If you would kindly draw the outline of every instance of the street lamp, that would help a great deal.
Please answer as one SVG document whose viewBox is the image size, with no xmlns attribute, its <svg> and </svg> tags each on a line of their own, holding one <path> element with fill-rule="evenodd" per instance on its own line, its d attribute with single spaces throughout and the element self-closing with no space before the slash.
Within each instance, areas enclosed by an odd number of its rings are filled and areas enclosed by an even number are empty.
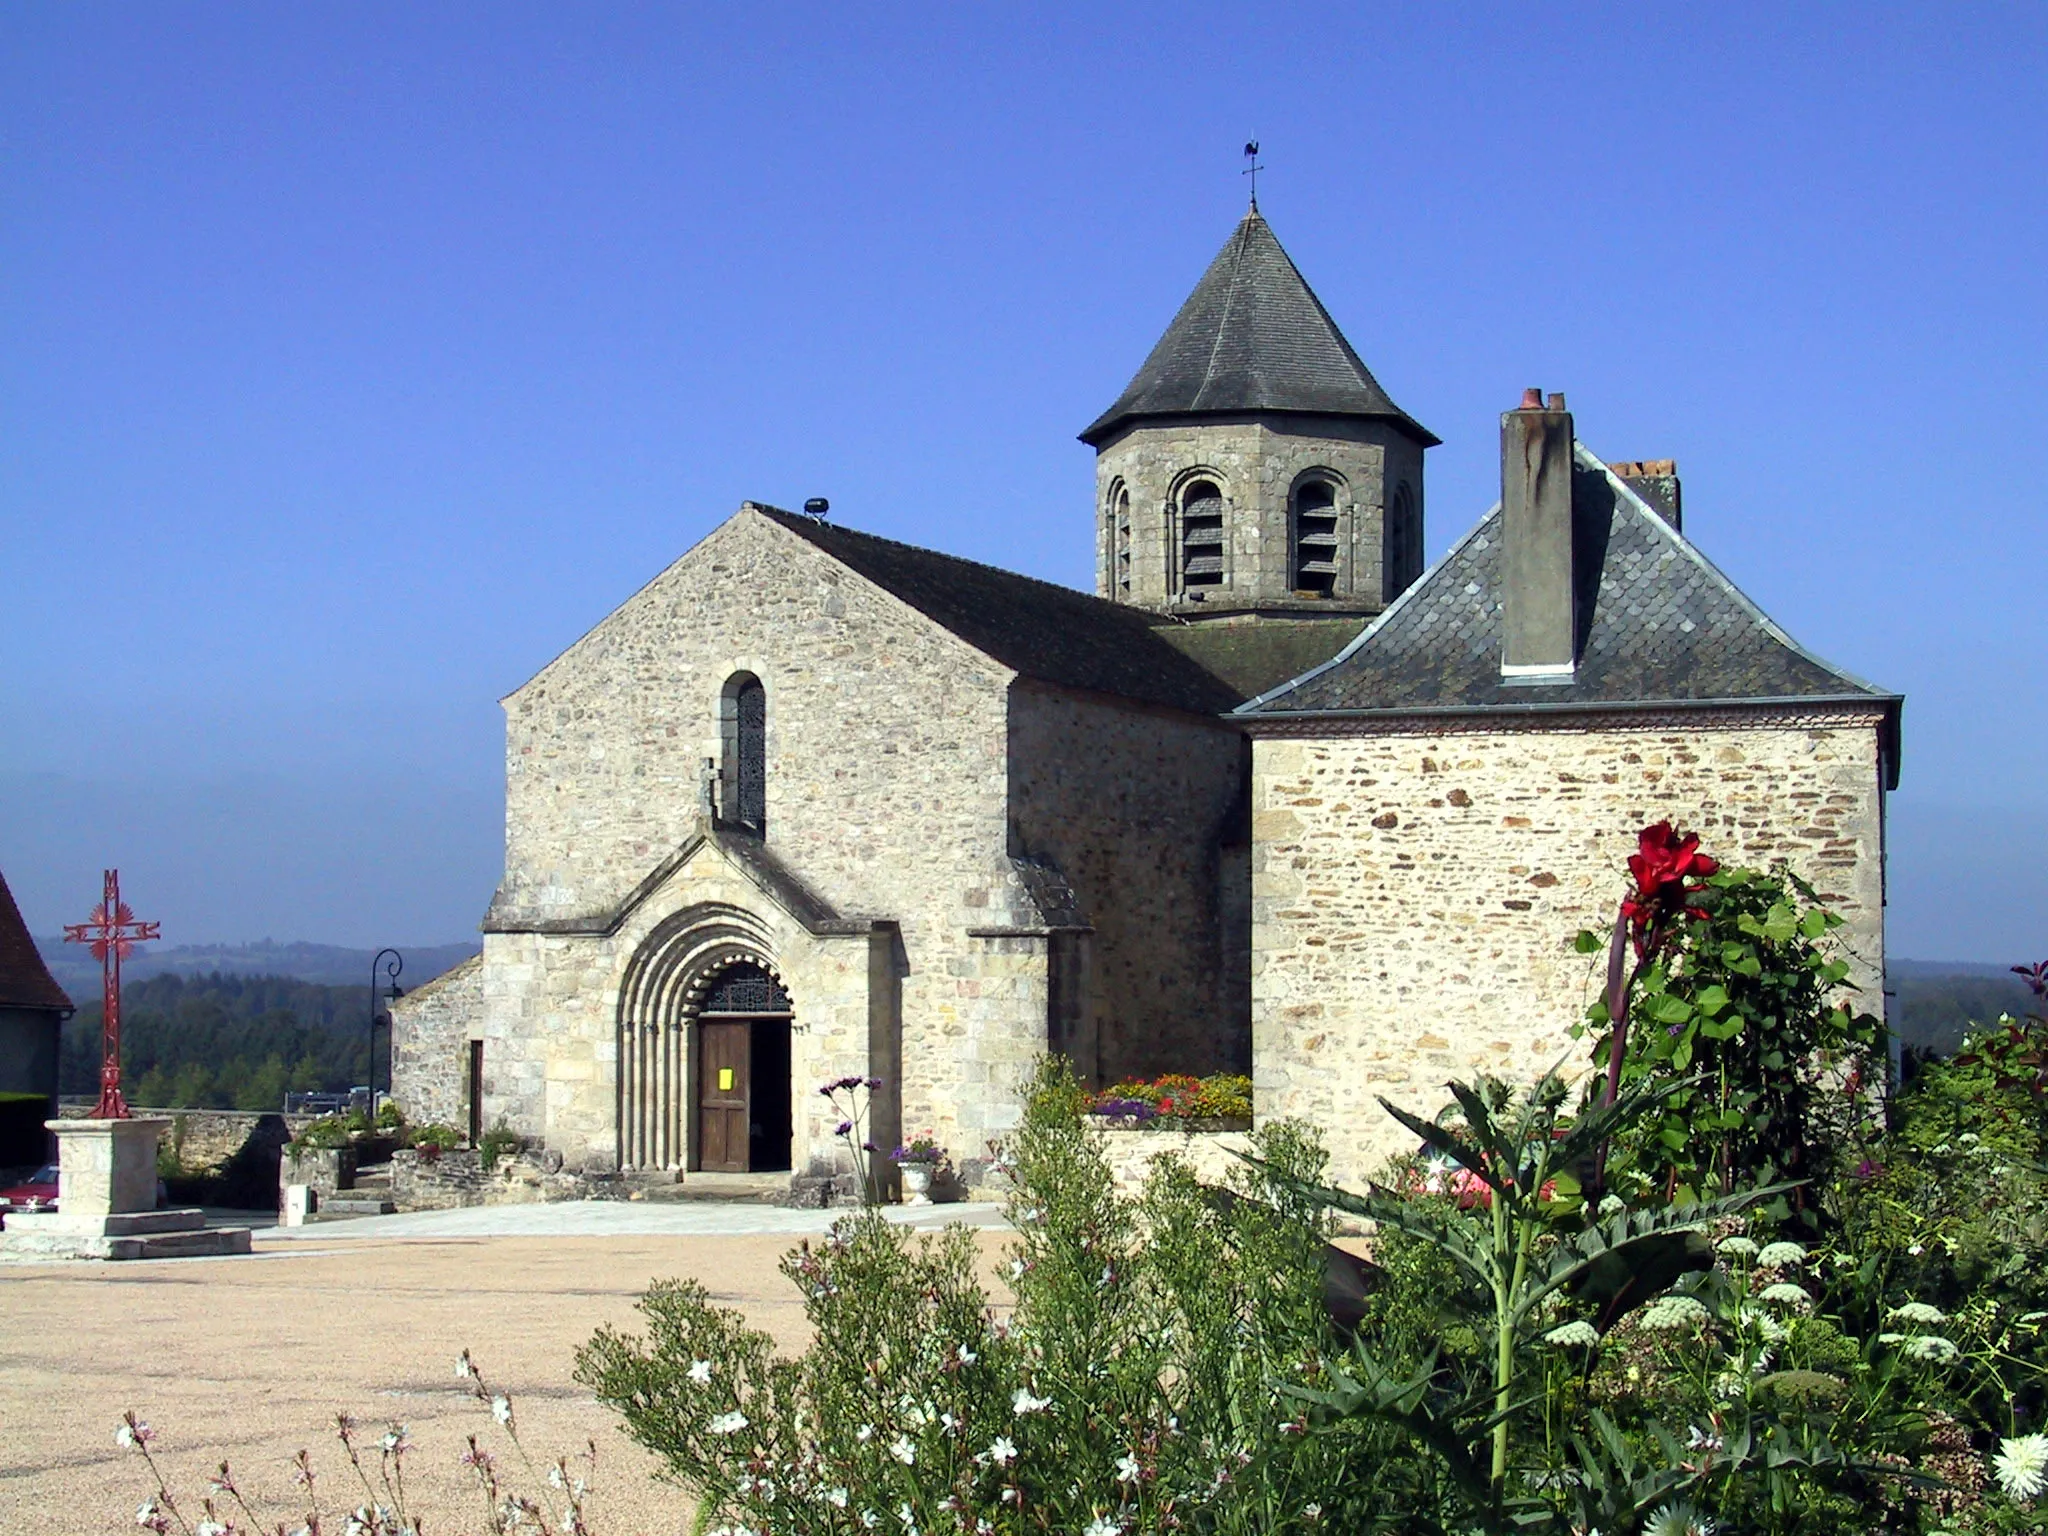
<svg viewBox="0 0 2048 1536">
<path fill-rule="evenodd" d="M 403 967 L 402 957 L 397 950 L 388 947 L 379 951 L 373 958 L 371 969 L 369 1019 L 368 1101 L 366 1108 L 370 1129 L 374 1130 L 376 1117 L 375 1064 L 375 1037 L 380 1018 L 378 1002 L 379 971 L 382 967 L 388 1000 L 394 1001 L 404 995 L 396 980 Z M 389 1037 L 390 1018 L 387 1011 L 382 1016 Z"/>
</svg>

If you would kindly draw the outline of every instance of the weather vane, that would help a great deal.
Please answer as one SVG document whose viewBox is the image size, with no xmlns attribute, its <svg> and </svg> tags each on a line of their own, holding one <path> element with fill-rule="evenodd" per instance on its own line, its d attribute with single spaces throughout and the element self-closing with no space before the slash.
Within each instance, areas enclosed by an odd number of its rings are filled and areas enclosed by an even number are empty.
<svg viewBox="0 0 2048 1536">
<path fill-rule="evenodd" d="M 1251 178 L 1250 210 L 1257 213 L 1256 176 L 1263 167 L 1257 162 L 1260 149 L 1258 141 L 1252 140 L 1245 144 L 1243 153 L 1247 163 L 1246 169 L 1241 173 Z"/>
</svg>

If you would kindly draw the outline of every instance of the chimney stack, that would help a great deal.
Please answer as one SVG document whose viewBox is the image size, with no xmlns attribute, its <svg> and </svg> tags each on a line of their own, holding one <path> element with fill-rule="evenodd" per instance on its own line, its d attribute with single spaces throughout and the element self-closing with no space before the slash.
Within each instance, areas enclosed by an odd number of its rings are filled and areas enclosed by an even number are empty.
<svg viewBox="0 0 2048 1536">
<path fill-rule="evenodd" d="M 1676 531 L 1682 532 L 1682 507 L 1680 483 L 1674 460 L 1657 460 L 1619 462 L 1609 466 L 1612 472 Z"/>
<path fill-rule="evenodd" d="M 1541 390 L 1526 389 L 1521 406 L 1502 415 L 1503 638 L 1502 679 L 1533 683 L 1569 681 L 1575 668 L 1576 622 L 1572 516 L 1573 422 L 1562 394 L 1552 393 L 1545 404 Z"/>
</svg>

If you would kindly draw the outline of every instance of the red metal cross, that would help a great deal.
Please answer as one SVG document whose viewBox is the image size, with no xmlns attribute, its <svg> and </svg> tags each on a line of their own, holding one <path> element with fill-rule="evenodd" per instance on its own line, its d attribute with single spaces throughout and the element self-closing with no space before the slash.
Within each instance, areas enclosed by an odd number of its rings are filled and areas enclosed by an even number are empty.
<svg viewBox="0 0 2048 1536">
<path fill-rule="evenodd" d="M 130 1118 L 130 1111 L 120 1091 L 121 1078 L 119 1016 L 121 962 L 138 943 L 160 938 L 160 923 L 138 921 L 129 907 L 120 899 L 117 870 L 104 871 L 103 900 L 84 924 L 64 926 L 64 939 L 69 942 L 89 943 L 93 955 L 103 965 L 103 1056 L 100 1098 L 91 1118 L 110 1119 Z"/>
</svg>

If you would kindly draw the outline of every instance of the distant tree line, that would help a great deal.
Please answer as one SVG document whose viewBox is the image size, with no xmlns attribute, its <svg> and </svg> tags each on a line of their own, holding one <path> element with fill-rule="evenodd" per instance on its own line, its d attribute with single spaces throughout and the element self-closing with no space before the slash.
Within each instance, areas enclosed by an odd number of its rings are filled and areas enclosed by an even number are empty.
<svg viewBox="0 0 2048 1536">
<path fill-rule="evenodd" d="M 122 1012 L 124 1096 L 134 1105 L 170 1108 L 225 1108 L 266 1111 L 281 1109 L 286 1091 L 342 1091 L 367 1082 L 368 987 L 324 985 L 283 977 L 215 973 L 203 976 L 159 975 L 124 986 Z M 64 1026 L 59 1092 L 94 1096 L 98 1092 L 102 1006 L 96 997 Z M 386 1067 L 388 1045 L 381 1030 L 378 1041 L 380 1083 Z"/>
</svg>

